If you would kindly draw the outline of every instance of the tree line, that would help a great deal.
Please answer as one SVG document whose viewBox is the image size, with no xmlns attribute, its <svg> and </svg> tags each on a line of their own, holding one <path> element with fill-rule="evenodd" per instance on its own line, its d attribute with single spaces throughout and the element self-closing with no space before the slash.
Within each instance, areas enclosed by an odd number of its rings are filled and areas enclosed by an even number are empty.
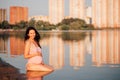
<svg viewBox="0 0 120 80">
<path fill-rule="evenodd" d="M 56 24 L 51 24 L 48 22 L 47 22 L 40 20 L 36 21 L 33 17 L 31 20 L 27 21 L 20 21 L 19 23 L 11 24 L 7 21 L 4 21 L 0 22 L 0 28 L 3 29 L 24 29 L 29 26 L 34 26 L 36 29 L 41 30 L 83 30 L 86 29 L 84 30 L 88 29 L 86 30 L 90 29 L 94 29 L 94 26 L 91 24 L 87 24 L 84 20 L 76 18 L 63 19 L 61 22 L 55 25 Z"/>
</svg>

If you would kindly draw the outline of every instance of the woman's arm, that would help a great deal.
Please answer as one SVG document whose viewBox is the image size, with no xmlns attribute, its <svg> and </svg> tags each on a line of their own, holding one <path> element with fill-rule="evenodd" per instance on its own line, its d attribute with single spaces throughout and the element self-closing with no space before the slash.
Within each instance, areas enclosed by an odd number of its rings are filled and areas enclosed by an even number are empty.
<svg viewBox="0 0 120 80">
<path fill-rule="evenodd" d="M 39 56 L 41 54 L 37 53 L 33 54 L 29 54 L 30 49 L 30 45 L 31 43 L 30 42 L 26 42 L 25 44 L 24 57 L 26 58 L 30 58 L 35 56 Z"/>
</svg>

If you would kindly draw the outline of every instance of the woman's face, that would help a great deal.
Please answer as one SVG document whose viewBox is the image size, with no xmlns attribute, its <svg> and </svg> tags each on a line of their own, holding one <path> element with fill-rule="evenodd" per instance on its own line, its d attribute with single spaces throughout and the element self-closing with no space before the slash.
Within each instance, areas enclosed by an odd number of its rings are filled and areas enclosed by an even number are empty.
<svg viewBox="0 0 120 80">
<path fill-rule="evenodd" d="M 34 39 L 36 34 L 34 30 L 30 30 L 28 34 L 28 35 L 30 39 Z"/>
</svg>

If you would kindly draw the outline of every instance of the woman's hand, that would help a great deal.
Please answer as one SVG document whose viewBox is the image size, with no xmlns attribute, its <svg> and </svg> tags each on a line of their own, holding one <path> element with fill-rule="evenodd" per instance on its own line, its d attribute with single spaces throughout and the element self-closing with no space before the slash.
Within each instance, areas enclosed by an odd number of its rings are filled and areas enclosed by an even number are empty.
<svg viewBox="0 0 120 80">
<path fill-rule="evenodd" d="M 42 53 L 38 52 L 37 53 L 37 54 L 35 55 L 40 56 L 42 57 Z"/>
<path fill-rule="evenodd" d="M 44 65 L 44 62 L 42 60 L 41 64 Z"/>
<path fill-rule="evenodd" d="M 30 50 L 31 42 L 29 41 L 28 40 L 25 44 L 24 57 L 27 58 L 31 58 L 37 56 L 41 56 L 42 58 L 42 53 L 38 52 L 32 53 L 30 55 Z"/>
</svg>

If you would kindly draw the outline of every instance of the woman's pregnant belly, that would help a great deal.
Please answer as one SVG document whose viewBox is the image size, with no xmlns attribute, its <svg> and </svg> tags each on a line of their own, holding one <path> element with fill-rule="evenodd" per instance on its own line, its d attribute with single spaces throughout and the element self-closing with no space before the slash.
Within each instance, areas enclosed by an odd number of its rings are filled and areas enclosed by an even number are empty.
<svg viewBox="0 0 120 80">
<path fill-rule="evenodd" d="M 33 57 L 29 59 L 28 58 L 28 63 L 32 63 L 39 64 L 42 62 L 42 57 L 40 56 L 37 56 Z"/>
</svg>

